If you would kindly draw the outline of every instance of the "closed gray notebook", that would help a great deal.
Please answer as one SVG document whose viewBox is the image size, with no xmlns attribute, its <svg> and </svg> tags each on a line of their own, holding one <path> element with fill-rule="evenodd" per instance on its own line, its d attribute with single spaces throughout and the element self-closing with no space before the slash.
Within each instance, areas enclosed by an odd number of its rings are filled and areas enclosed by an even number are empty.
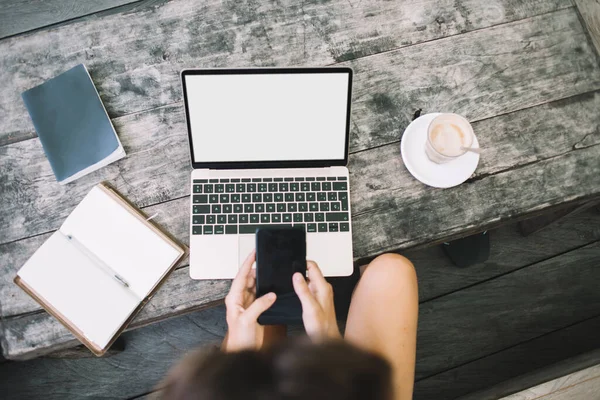
<svg viewBox="0 0 600 400">
<path fill-rule="evenodd" d="M 84 65 L 80 64 L 48 81 L 22 93 L 22 97 L 58 183 L 65 184 L 124 157 L 125 153 L 88 72 Z"/>
</svg>

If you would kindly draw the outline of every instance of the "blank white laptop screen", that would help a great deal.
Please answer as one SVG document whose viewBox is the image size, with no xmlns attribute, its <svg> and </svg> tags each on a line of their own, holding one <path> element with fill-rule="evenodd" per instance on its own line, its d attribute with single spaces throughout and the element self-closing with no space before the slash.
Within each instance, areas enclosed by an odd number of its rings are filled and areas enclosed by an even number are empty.
<svg viewBox="0 0 600 400">
<path fill-rule="evenodd" d="M 349 73 L 302 73 L 199 75 L 184 75 L 194 162 L 285 161 L 320 160 L 343 160 L 345 156 L 346 125 L 348 109 L 348 87 L 350 83 Z"/>
</svg>

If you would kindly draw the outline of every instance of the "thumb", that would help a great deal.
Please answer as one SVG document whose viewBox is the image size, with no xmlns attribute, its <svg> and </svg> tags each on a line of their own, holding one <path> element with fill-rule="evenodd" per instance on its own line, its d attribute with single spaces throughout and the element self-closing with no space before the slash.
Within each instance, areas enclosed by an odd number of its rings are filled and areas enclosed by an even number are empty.
<svg viewBox="0 0 600 400">
<path fill-rule="evenodd" d="M 249 319 L 256 321 L 261 314 L 272 306 L 276 299 L 276 294 L 271 292 L 266 294 L 255 300 L 245 312 Z"/>
</svg>

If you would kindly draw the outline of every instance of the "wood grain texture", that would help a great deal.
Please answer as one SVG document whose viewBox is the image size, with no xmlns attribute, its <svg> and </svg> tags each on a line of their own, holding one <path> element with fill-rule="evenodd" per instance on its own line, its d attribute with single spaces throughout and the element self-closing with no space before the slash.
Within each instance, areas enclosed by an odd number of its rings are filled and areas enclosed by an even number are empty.
<svg viewBox="0 0 600 400">
<path fill-rule="evenodd" d="M 389 174 L 390 185 L 386 187 L 383 179 L 378 182 L 364 180 L 371 172 L 353 177 L 360 183 L 353 186 L 370 185 L 375 189 L 368 202 L 355 202 L 358 206 L 353 209 L 354 254 L 358 257 L 414 246 L 425 243 L 434 243 L 490 229 L 512 219 L 570 201 L 582 201 L 598 195 L 597 183 L 600 165 L 597 161 L 600 156 L 600 145 L 588 148 L 479 179 L 452 189 L 446 189 L 442 195 L 437 191 L 421 186 L 408 188 L 409 173 Z M 379 148 L 383 156 L 378 159 L 389 159 L 398 150 Z M 363 173 L 370 166 L 378 170 L 381 165 L 363 164 Z M 435 227 L 435 234 L 431 236 L 426 227 Z M 362 209 L 364 203 L 369 203 L 369 208 Z M 355 197 L 358 190 L 354 190 Z"/>
<path fill-rule="evenodd" d="M 453 112 L 463 115 L 471 122 L 596 89 L 600 81 L 600 72 L 593 48 L 589 45 L 580 22 L 569 9 L 533 18 L 395 51 L 390 57 L 371 57 L 350 63 L 356 74 L 358 82 L 353 91 L 352 121 L 354 129 L 351 139 L 351 149 L 355 151 L 397 141 L 418 108 L 429 112 Z M 582 84 L 577 76 L 583 73 L 589 83 Z M 385 75 L 379 72 L 383 68 L 387 69 Z"/>
<path fill-rule="evenodd" d="M 188 267 L 184 267 L 174 271 L 148 304 L 144 307 L 128 327 L 127 331 L 181 314 L 221 304 L 230 286 L 230 280 L 208 281 L 190 280 Z M 48 314 L 42 311 L 34 313 L 5 319 L 3 325 L 2 347 L 6 358 L 15 359 L 27 359 L 74 346 L 80 342 L 62 325 Z"/>
<path fill-rule="evenodd" d="M 199 346 L 217 345 L 221 342 L 226 329 L 223 306 L 155 324 L 145 328 L 123 334 L 126 345 L 125 351 L 107 358 L 94 358 L 65 360 L 44 358 L 37 359 L 30 362 L 11 362 L 0 366 L 0 392 L 4 399 L 32 399 L 36 398 L 61 399 L 91 398 L 96 399 L 123 399 L 151 391 L 164 375 L 170 366 L 189 351 Z"/>
<path fill-rule="evenodd" d="M 596 377 L 594 378 L 590 378 L 589 380 L 553 393 L 543 397 L 546 400 L 560 400 L 583 399 L 590 399 L 597 398 L 600 394 L 600 377 Z"/>
<path fill-rule="evenodd" d="M 161 394 L 160 389 L 156 391 L 150 392 L 145 394 L 128 399 L 129 400 L 160 400 L 160 396 Z"/>
<path fill-rule="evenodd" d="M 388 196 L 385 205 L 354 215 L 354 232 L 361 232 L 360 236 L 354 238 L 356 257 L 368 256 L 368 246 L 373 246 L 372 254 L 382 252 L 385 244 L 391 250 L 426 243 L 449 235 L 458 234 L 466 229 L 484 229 L 503 220 L 569 200 L 575 200 L 598 193 L 593 183 L 600 172 L 597 160 L 600 155 L 600 146 L 593 145 L 552 157 L 538 163 L 527 163 L 524 167 L 509 169 L 499 174 L 483 176 L 466 185 L 445 191 L 452 194 L 443 198 L 427 192 L 419 185 L 417 194 L 408 190 L 403 201 L 395 194 L 403 192 L 388 188 L 379 191 L 378 201 Z M 38 318 L 38 316 L 29 316 L 19 320 L 22 326 L 12 329 L 5 323 L 8 338 L 5 350 L 10 357 L 19 357 L 51 350 L 50 345 L 63 346 L 64 332 L 40 323 L 25 327 L 29 318 Z M 184 222 L 187 218 L 187 198 L 181 198 L 172 213 L 166 208 L 167 215 L 174 220 L 179 217 Z M 18 335 L 30 328 L 33 342 L 17 350 Z M 394 185 L 399 182 L 409 188 L 415 184 L 405 171 L 395 175 Z M 477 205 L 470 208 L 456 209 L 453 204 L 468 204 L 471 200 Z M 389 221 L 402 221 L 403 226 L 395 226 Z M 385 146 L 372 151 L 390 151 Z M 353 189 L 352 196 L 360 192 L 360 184 L 358 189 Z M 419 216 L 424 216 L 428 219 L 418 221 Z M 226 288 L 222 290 L 220 298 L 224 297 Z M 163 203 L 161 207 L 169 207 L 170 203 Z M 378 159 L 390 160 L 387 156 Z M 380 168 L 375 163 L 371 168 Z M 435 214 L 430 210 L 436 210 L 439 214 Z M 385 236 L 380 236 L 383 228 Z M 526 192 L 523 187 L 532 189 Z M 53 338 L 47 340 L 48 334 Z M 363 172 L 368 170 L 365 165 Z M 358 154 L 365 155 L 367 151 Z M 429 226 L 431 231 L 425 229 Z"/>
<path fill-rule="evenodd" d="M 52 233 L 41 234 L 24 240 L 0 245 L 0 280 L 0 316 L 15 315 L 40 310 L 40 306 L 14 284 L 13 280 L 20 268 Z M 189 212 L 189 198 L 184 198 L 143 209 L 144 213 L 149 216 L 157 214 L 153 221 L 180 240 L 187 246 L 189 242 L 188 237 L 189 220 L 186 216 Z M 183 259 L 179 266 L 187 266 L 187 259 Z"/>
<path fill-rule="evenodd" d="M 461 396 L 458 400 L 496 400 L 501 397 L 512 394 L 529 387 L 563 376 L 567 374 L 576 372 L 586 368 L 600 364 L 600 348 L 583 353 L 549 365 L 526 374 L 521 375 L 480 391 L 477 391 L 465 396 Z"/>
<path fill-rule="evenodd" d="M 563 319 L 577 304 L 569 306 L 571 298 L 582 286 L 572 284 L 575 279 L 586 287 L 584 297 L 589 296 L 595 275 L 586 274 L 585 270 L 593 270 L 596 263 L 585 266 L 579 261 L 590 259 L 589 254 L 575 255 L 582 250 L 576 250 L 555 259 L 552 265 L 547 262 L 535 265 L 447 297 L 453 298 L 457 295 L 464 295 L 463 304 L 449 313 L 421 311 L 421 325 L 439 324 L 438 329 L 420 331 L 419 342 L 433 343 L 441 339 L 438 369 L 442 370 L 425 387 L 426 380 L 417 383 L 416 399 L 455 398 L 443 395 L 445 389 L 454 394 L 467 393 L 480 387 L 482 383 L 491 383 L 510 378 L 511 371 L 517 373 L 585 351 L 596 346 L 595 334 L 600 325 L 600 316 L 565 329 L 550 332 L 520 344 L 521 338 L 515 340 L 516 346 L 462 366 L 452 369 L 457 355 L 477 358 L 478 349 L 469 350 L 463 338 L 474 336 L 468 325 L 460 329 L 461 322 L 476 319 L 465 315 L 464 307 L 475 298 L 480 301 L 481 311 L 471 310 L 484 324 L 477 325 L 489 333 L 495 330 L 510 331 L 511 341 L 517 336 L 522 337 L 532 330 L 524 322 L 525 318 L 511 318 L 511 312 L 518 317 L 535 313 L 535 318 L 529 321 L 538 333 L 553 324 L 556 311 L 552 306 L 565 301 L 565 307 L 559 319 Z M 124 352 L 107 359 L 59 360 L 38 359 L 29 362 L 0 365 L 0 375 L 7 378 L 0 381 L 0 392 L 14 394 L 16 398 L 29 398 L 43 392 L 47 398 L 76 398 L 85 394 L 95 397 L 136 397 L 151 390 L 170 365 L 186 351 L 198 345 L 217 343 L 225 331 L 224 308 L 218 307 L 149 326 L 123 335 L 127 345 Z M 503 308 L 504 300 L 496 304 L 496 313 L 489 308 L 502 296 L 511 298 L 542 297 L 530 307 Z M 549 288 L 566 279 L 565 285 L 574 293 L 557 293 Z M 447 302 L 444 297 L 425 303 L 441 305 Z M 510 286 L 489 286 L 502 280 Z M 443 332 L 448 326 L 453 331 L 447 335 Z M 540 302 L 550 306 L 538 309 Z M 459 389 L 453 389 L 452 378 Z M 523 290 L 522 285 L 530 285 L 527 290 Z M 471 291 L 478 287 L 482 288 L 476 293 Z M 54 382 L 61 382 L 61 386 L 53 386 Z M 492 347 L 496 345 L 496 341 L 489 341 Z M 537 285 L 546 286 L 541 291 Z M 582 251 L 591 251 L 589 246 Z M 440 378 L 446 372 L 446 379 Z M 502 318 L 502 324 L 496 322 Z"/>
<path fill-rule="evenodd" d="M 97 356 L 91 352 L 88 348 L 83 345 L 79 345 L 74 347 L 65 349 L 61 351 L 53 352 L 45 357 L 51 358 L 66 359 L 70 359 L 93 358 Z M 125 350 L 125 343 L 122 335 L 114 342 L 111 346 L 102 356 L 103 358 L 107 358 L 120 353 Z"/>
<path fill-rule="evenodd" d="M 416 182 L 404 168 L 397 146 L 391 145 L 353 155 L 350 160 L 351 192 L 355 220 L 361 220 L 361 214 L 377 208 L 378 202 L 394 200 L 401 207 L 410 207 L 411 211 L 399 217 L 400 227 L 387 218 L 379 228 L 374 224 L 367 224 L 368 229 L 384 229 L 394 235 L 373 237 L 361 230 L 355 229 L 354 246 L 357 259 L 380 254 L 376 247 L 368 251 L 360 248 L 373 240 L 384 239 L 393 243 L 386 245 L 389 250 L 425 244 L 433 240 L 443 240 L 450 233 L 441 231 L 439 227 L 455 227 L 453 233 L 465 226 L 477 227 L 480 222 L 494 223 L 495 216 L 489 216 L 480 211 L 486 191 L 495 196 L 503 196 L 496 183 L 490 187 L 485 179 L 499 180 L 493 174 L 506 169 L 515 180 L 507 182 L 508 188 L 521 178 L 513 169 L 526 164 L 534 183 L 541 180 L 535 176 L 535 162 L 542 160 L 561 164 L 557 156 L 600 143 L 600 123 L 594 113 L 600 106 L 600 93 L 594 93 L 473 123 L 484 150 L 474 183 L 443 191 L 430 189 Z M 174 137 L 163 139 L 173 143 L 165 155 L 156 144 L 163 131 L 153 128 L 153 123 L 164 115 L 160 114 L 154 118 L 135 125 L 139 129 L 145 129 L 148 134 L 143 144 L 151 149 L 134 151 L 137 146 L 127 143 L 133 151 L 124 162 L 129 163 L 127 170 L 131 172 L 126 178 L 115 164 L 93 174 L 102 176 L 81 179 L 91 186 L 103 178 L 109 178 L 121 191 L 140 204 L 136 194 L 158 202 L 177 190 L 183 193 L 188 191 L 189 166 L 184 158 L 187 149 Z M 11 214 L 0 213 L 0 221 L 15 230 L 24 228 L 14 222 L 23 211 L 42 233 L 56 228 L 72 209 L 55 208 L 54 204 L 64 204 L 74 197 L 72 208 L 90 189 L 79 186 L 68 186 L 62 195 L 52 202 L 52 192 L 40 197 L 24 191 L 23 185 L 13 184 L 0 194 L 0 198 L 6 196 L 5 209 L 13 209 Z M 45 234 L 21 241 L 0 245 L 0 265 L 6 266 L 0 274 L 0 298 L 4 303 L 2 315 L 11 315 L 29 311 L 36 305 L 11 284 L 17 271 L 49 235 Z M 188 243 L 189 198 L 184 198 L 144 208 L 148 216 L 160 212 L 156 221 L 184 243 Z M 36 164 L 28 157 L 10 169 L 15 176 L 23 172 L 31 177 L 15 177 L 14 182 L 35 181 L 34 175 L 46 163 Z M 510 218 L 513 206 L 521 204 L 520 196 L 529 196 L 530 207 L 536 206 L 536 192 L 514 192 L 514 198 L 503 198 L 505 208 L 501 218 Z M 449 204 L 430 209 L 429 200 L 443 203 L 448 193 L 456 199 L 459 194 L 466 205 L 463 211 L 476 214 L 457 216 Z M 144 181 L 141 170 L 155 158 L 164 161 L 151 169 L 160 177 L 152 181 Z M 593 168 L 584 168 L 583 172 L 593 177 L 581 190 L 594 190 Z M 557 189 L 563 186 L 562 176 L 553 181 L 548 179 L 545 185 L 555 184 Z M 23 148 L 35 140 L 8 146 L 4 150 L 16 146 Z M 21 203 L 33 201 L 36 206 L 25 209 Z M 380 213 L 393 212 L 394 208 L 379 208 Z M 134 182 L 143 189 L 139 192 L 131 189 Z M 467 191 L 477 194 L 474 198 L 460 194 Z M 18 153 L 31 155 L 33 150 L 29 148 Z M 112 168 L 118 168 L 111 176 L 104 175 Z M 64 187 L 55 184 L 52 188 L 62 192 Z M 39 184 L 39 191 L 50 188 Z M 429 223 L 432 218 L 438 218 L 438 223 Z M 551 143 L 546 139 L 546 135 L 553 137 Z M 0 163 L 13 157 L 0 158 Z M 562 173 L 578 174 L 562 169 Z M 179 169 L 175 160 L 182 160 Z M 169 169 L 163 167 L 169 161 Z"/>
<path fill-rule="evenodd" d="M 420 2 L 424 10 L 436 10 L 424 15 L 393 3 L 378 3 L 376 9 L 341 1 L 280 8 L 274 4 L 236 3 L 195 3 L 182 0 L 151 10 L 66 26 L 46 32 L 0 42 L 0 50 L 4 50 L 0 72 L 7 84 L 6 93 L 17 94 L 80 61 L 86 61 L 109 109 L 114 122 L 129 157 L 64 188 L 56 184 L 37 138 L 0 147 L 1 242 L 11 251 L 0 255 L 9 262 L 25 258 L 43 239 L 19 240 L 53 231 L 95 183 L 106 178 L 139 205 L 163 210 L 174 221 L 178 239 L 187 242 L 189 164 L 184 118 L 180 102 L 177 73 L 182 66 L 302 65 L 335 63 L 361 57 L 348 63 L 357 71 L 353 125 L 351 171 L 356 257 L 365 258 L 390 250 L 444 240 L 569 201 L 591 198 L 598 193 L 599 122 L 596 113 L 600 99 L 599 93 L 578 94 L 600 89 L 600 70 L 575 10 L 563 2 L 536 1 L 522 5 L 505 2 L 482 6 L 480 2 L 444 3 Z M 406 171 L 399 156 L 397 139 L 416 108 L 458 111 L 479 122 L 474 125 L 485 152 L 478 171 L 469 183 L 444 192 L 419 185 Z M 43 312 L 7 319 L 8 353 L 25 357 L 74 344 Z M 137 321 L 138 326 L 171 315 L 202 307 L 223 297 L 228 287 L 219 281 L 211 290 L 190 281 L 185 268 L 178 271 L 184 282 L 173 280 L 174 302 L 162 298 Z M 1 120 L 0 131 L 7 142 L 33 136 L 21 103 L 9 95 L 0 99 Z M 423 30 L 410 15 L 428 21 Z M 189 290 L 201 292 L 203 297 L 190 299 Z M 504 24 L 490 29 L 475 29 L 496 24 Z M 439 18 L 445 6 L 450 14 Z M 45 65 L 43 74 L 35 65 Z"/>
<path fill-rule="evenodd" d="M 491 242 L 490 257 L 486 262 L 467 268 L 458 268 L 454 266 L 439 246 L 425 249 L 409 250 L 401 253 L 412 261 L 416 268 L 419 284 L 419 300 L 423 302 L 460 290 L 486 280 L 491 279 L 527 266 L 600 240 L 600 214 L 592 211 L 587 211 L 564 220 L 549 228 L 526 238 L 522 237 L 516 225 L 510 224 L 488 232 Z"/>
<path fill-rule="evenodd" d="M 105 9 L 99 8 L 99 11 L 94 12 L 70 19 L 63 20 L 51 23 L 51 25 L 44 25 L 22 33 L 18 33 L 15 35 L 29 35 L 35 32 L 50 29 L 55 29 L 67 25 L 77 23 L 84 23 L 88 21 L 104 18 L 111 15 L 128 13 L 129 14 L 152 9 L 172 0 L 134 0 L 130 2 L 124 0 L 121 5 L 119 5 Z M 45 22 L 41 20 L 41 23 L 48 23 L 52 22 L 49 20 Z"/>
<path fill-rule="evenodd" d="M 4 1 L 0 2 L 0 39 L 3 38 L 79 17 L 125 4 L 135 2 L 136 0 L 62 0 L 40 1 L 17 0 L 15 1 Z"/>
<path fill-rule="evenodd" d="M 519 390 L 525 385 L 533 385 L 553 378 L 575 368 L 588 365 L 598 359 L 598 355 L 590 361 L 585 355 L 598 348 L 596 333 L 600 328 L 600 316 L 599 316 L 521 343 L 496 353 L 490 354 L 477 360 L 444 371 L 416 382 L 414 396 L 415 400 L 426 399 L 446 400 L 467 397 L 471 400 L 488 400 L 497 399 L 506 394 L 508 390 Z M 456 343 L 464 340 L 455 337 Z M 548 368 L 556 363 L 558 367 Z M 518 386 L 510 385 L 511 380 Z M 504 382 L 503 386 L 496 386 Z M 552 319 L 550 314 L 547 318 Z"/>
<path fill-rule="evenodd" d="M 596 394 L 600 394 L 600 365 L 596 365 L 564 376 L 503 398 L 500 400 L 535 400 L 547 396 L 551 399 L 556 395 L 555 399 L 560 399 L 585 398 L 583 397 L 569 397 L 577 385 L 594 386 Z"/>
<path fill-rule="evenodd" d="M 183 268 L 174 272 L 157 294 L 132 323 L 130 329 L 173 315 L 202 308 L 215 303 L 224 297 L 228 289 L 229 281 L 196 281 L 189 279 L 187 268 Z M 57 321 L 44 312 L 40 312 L 4 319 L 4 334 L 3 349 L 7 358 L 14 359 L 30 358 L 75 345 L 77 340 Z M 465 306 L 472 304 L 494 308 L 499 314 L 507 304 L 499 299 L 505 294 L 497 294 L 498 298 L 488 295 L 490 304 L 482 303 L 487 297 L 477 298 L 473 297 L 463 301 L 463 296 L 474 291 L 475 296 L 486 290 L 486 285 L 492 285 L 490 291 L 496 291 L 495 287 L 509 286 L 507 290 L 523 290 L 524 278 L 520 277 L 531 267 L 501 277 L 481 285 L 442 297 L 426 304 L 441 304 L 439 313 L 445 312 L 458 319 Z M 555 284 L 553 274 L 567 273 L 559 266 L 578 262 L 580 266 L 571 268 L 591 268 L 589 264 L 598 263 L 600 258 L 600 241 L 594 244 L 554 258 L 536 265 L 535 273 L 543 274 L 543 277 L 532 278 L 532 288 L 536 283 L 542 287 L 546 279 L 551 279 L 550 283 Z M 594 301 L 600 301 L 599 294 L 590 295 L 582 288 L 576 287 L 565 301 L 572 299 L 572 307 L 581 306 L 569 315 L 583 320 L 588 309 L 599 306 Z M 439 361 L 434 354 L 430 355 L 429 348 L 425 345 L 426 351 L 423 357 L 427 362 L 418 368 L 418 378 L 431 375 L 430 369 L 436 369 L 431 364 Z M 424 329 L 425 337 L 430 329 L 432 333 L 441 326 L 422 316 L 438 312 L 430 306 L 421 309 L 421 320 L 429 323 L 420 322 L 420 329 Z M 546 329 L 547 324 L 568 324 L 558 317 L 569 313 L 570 304 L 548 322 L 538 321 L 540 330 Z M 572 271 L 576 278 L 562 278 L 565 284 L 576 280 L 578 285 L 583 285 L 576 279 L 585 279 L 588 284 L 593 280 L 594 272 L 585 276 L 585 271 Z M 562 300 L 551 296 L 560 288 L 552 287 L 548 289 L 549 298 L 541 297 L 530 304 L 538 305 L 542 301 L 548 301 L 548 308 Z M 484 340 L 497 339 L 492 331 L 480 330 L 481 346 L 490 344 Z M 529 301 L 523 299 L 524 294 L 520 297 L 510 291 L 506 296 L 513 296 L 512 301 Z M 508 304 L 508 309 L 519 313 L 523 308 Z M 484 322 L 476 318 L 467 322 L 474 324 Z M 458 358 L 469 357 L 468 352 L 457 356 Z M 581 305 L 581 301 L 590 301 L 590 304 Z M 494 329 L 496 325 L 495 321 L 488 329 Z M 516 278 L 515 288 L 510 287 Z M 461 320 L 461 327 L 468 328 L 468 324 L 463 325 Z M 484 289 L 474 290 L 483 285 Z M 457 333 L 449 329 L 447 335 L 451 332 Z M 532 289 L 531 293 L 539 293 Z M 444 345 L 441 341 L 437 346 Z M 473 345 L 473 351 L 478 349 Z M 427 361 L 428 357 L 434 361 Z"/>
<path fill-rule="evenodd" d="M 600 122 L 593 110 L 600 106 L 600 92 L 595 92 L 487 119 L 472 124 L 482 148 L 482 152 L 479 164 L 470 182 L 524 165 L 533 165 L 537 162 L 566 154 L 571 151 L 600 144 Z M 444 196 L 452 190 L 433 190 L 415 181 L 405 168 L 400 155 L 399 145 L 394 143 L 371 150 L 350 155 L 349 166 L 351 173 L 353 212 L 360 213 L 373 207 L 381 197 L 382 191 L 393 191 L 400 198 L 417 196 L 428 193 Z M 464 187 L 459 185 L 458 190 Z"/>
<path fill-rule="evenodd" d="M 401 253 L 413 261 L 419 278 L 419 297 L 422 302 L 463 288 L 585 245 L 600 239 L 600 214 L 591 209 L 580 214 L 572 216 L 543 231 L 524 239 L 515 225 L 507 225 L 489 233 L 492 241 L 490 258 L 486 262 L 467 269 L 455 268 L 439 247 L 426 250 L 411 250 Z M 0 265 L 5 266 L 0 271 L 0 316 L 7 317 L 41 310 L 38 304 L 12 283 L 17 271 L 25 262 L 51 234 L 47 234 L 0 246 Z M 162 213 L 156 218 L 161 224 L 177 236 L 186 237 L 188 227 L 186 218 L 173 218 L 173 210 L 182 207 L 184 213 L 187 209 L 187 199 L 166 203 L 146 209 L 148 214 L 161 210 L 170 212 L 168 218 Z M 196 292 L 187 292 L 188 297 L 194 297 Z M 197 290 L 203 290 L 200 283 Z M 560 241 L 555 240 L 560 236 Z"/>
<path fill-rule="evenodd" d="M 505 227 L 490 233 L 492 237 L 492 251 L 490 259 L 486 263 L 467 269 L 454 268 L 439 249 L 415 250 L 404 253 L 415 264 L 420 284 L 419 291 L 421 301 L 426 301 L 500 275 L 570 250 L 600 239 L 600 216 L 590 211 L 569 219 L 544 232 L 527 238 L 521 238 L 515 225 Z M 40 311 L 40 316 L 29 315 L 13 325 L 8 318 L 8 324 L 15 333 L 7 332 L 4 346 L 9 356 L 15 358 L 30 357 L 49 352 L 58 346 L 70 346 L 77 343 L 66 330 L 51 317 L 40 309 L 40 307 L 14 285 L 7 285 L 2 293 L 4 316 Z M 187 266 L 173 274 L 132 324 L 131 329 L 178 314 L 194 310 L 223 299 L 229 287 L 227 281 L 194 281 L 189 279 Z M 32 344 L 22 349 L 23 343 L 15 345 L 12 342 L 21 340 L 18 331 L 28 329 Z M 8 281 L 16 272 L 4 274 Z M 556 243 L 556 237 L 561 237 L 560 243 Z M 31 247 L 31 252 L 35 251 L 35 247 Z"/>
<path fill-rule="evenodd" d="M 570 0 L 492 0 L 484 4 L 477 0 L 450 1 L 420 0 L 408 2 L 361 2 L 341 0 L 299 2 L 288 0 L 282 2 L 234 1 L 230 2 L 179 0 L 149 9 L 87 21 L 0 42 L 0 81 L 5 82 L 0 100 L 0 145 L 32 137 L 35 133 L 20 97 L 20 93 L 82 62 L 87 65 L 110 116 L 114 117 L 162 106 L 182 100 L 178 73 L 184 67 L 215 67 L 324 65 L 353 59 L 406 46 L 530 17 L 570 7 Z"/>
<path fill-rule="evenodd" d="M 544 392 L 549 388 L 554 388 L 557 384 L 564 388 L 560 393 L 556 393 L 557 398 L 549 397 L 554 400 L 589 399 L 593 399 L 593 396 L 567 397 L 574 393 L 578 394 L 582 392 L 595 395 L 596 393 L 600 393 L 600 380 L 594 379 L 596 377 L 598 366 L 593 366 L 581 371 L 575 372 L 567 376 L 559 378 L 555 380 L 523 392 L 500 399 L 503 400 L 546 400 L 545 396 L 535 396 L 535 393 Z M 422 384 L 424 380 L 415 384 L 414 400 L 425 399 L 433 399 L 437 400 L 448 399 L 455 399 L 455 394 L 460 392 L 451 390 L 448 392 L 444 384 L 432 389 L 430 393 L 424 393 Z M 160 390 L 139 396 L 134 397 L 128 400 L 160 400 Z M 485 358 L 486 363 L 483 367 L 487 368 L 493 364 L 491 359 Z M 583 391 L 580 387 L 576 392 L 575 385 L 585 385 L 588 392 Z M 511 365 L 518 365 L 518 360 L 511 360 Z M 597 392 L 589 391 L 589 386 L 595 387 Z M 473 387 L 477 387 L 476 381 L 472 381 Z M 489 375 L 491 371 L 487 370 L 485 375 Z M 464 400 L 461 396 L 460 400 Z M 530 356 L 535 357 L 535 355 Z"/>
<path fill-rule="evenodd" d="M 115 125 L 128 157 L 78 180 L 76 184 L 61 186 L 56 183 L 38 139 L 0 147 L 0 201 L 8 206 L 0 216 L 0 226 L 5 227 L 0 242 L 11 241 L 56 229 L 69 212 L 99 180 L 108 180 L 133 201 L 142 207 L 189 194 L 189 154 L 183 110 L 176 105 L 115 119 Z M 516 166 L 520 162 L 532 162 L 564 152 L 600 142 L 597 119 L 586 111 L 598 109 L 598 94 L 594 93 L 560 102 L 535 110 L 527 109 L 509 116 L 503 116 L 498 120 L 503 136 L 497 135 L 496 121 L 490 121 L 475 129 L 485 150 L 477 174 L 488 174 Z M 354 209 L 363 207 L 362 199 L 378 196 L 378 187 L 384 187 L 396 177 L 387 171 L 403 170 L 396 144 L 369 152 L 361 152 L 350 160 L 350 170 L 365 169 L 364 178 L 373 181 L 368 183 L 371 187 L 360 188 L 365 194 L 353 194 Z M 422 187 L 411 178 L 401 180 L 411 192 Z M 551 133 L 557 142 L 556 146 L 546 139 Z M 373 57 L 393 57 L 392 52 Z M 544 129 L 539 129 L 532 121 L 541 122 Z M 520 117 L 519 124 L 511 120 Z"/>
<path fill-rule="evenodd" d="M 592 377 L 585 381 L 542 396 L 536 397 L 515 396 L 511 396 L 505 399 L 507 400 L 537 399 L 552 400 L 560 400 L 583 399 L 592 399 L 597 398 L 600 394 L 600 376 Z"/>
<path fill-rule="evenodd" d="M 573 0 L 579 10 L 579 12 L 583 19 L 588 30 L 591 39 L 594 44 L 598 54 L 600 55 L 600 0 Z"/>
<path fill-rule="evenodd" d="M 140 396 L 136 396 L 128 399 L 129 400 L 160 400 L 160 391 L 158 390 L 159 391 L 155 391 L 144 394 Z"/>
<path fill-rule="evenodd" d="M 485 356 L 599 315 L 600 299 L 597 283 L 600 279 L 600 241 L 590 245 L 452 294 L 421 304 L 419 315 L 416 379 L 420 380 L 451 368 L 471 362 Z"/>
<path fill-rule="evenodd" d="M 598 205 L 600 205 L 600 201 L 594 200 L 595 201 L 586 202 L 562 208 L 554 212 L 549 213 L 519 222 L 519 230 L 523 236 L 527 236 L 544 229 L 561 220 L 562 219 L 574 214 L 581 212 L 589 208 L 593 208 Z"/>
</svg>

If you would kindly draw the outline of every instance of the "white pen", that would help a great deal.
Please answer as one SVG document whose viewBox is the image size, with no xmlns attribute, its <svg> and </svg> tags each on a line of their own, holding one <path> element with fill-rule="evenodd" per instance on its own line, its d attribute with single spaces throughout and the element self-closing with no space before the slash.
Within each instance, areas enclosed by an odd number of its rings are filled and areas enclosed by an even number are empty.
<svg viewBox="0 0 600 400">
<path fill-rule="evenodd" d="M 64 235 L 77 249 L 85 255 L 93 262 L 99 267 L 104 270 L 107 274 L 111 275 L 115 280 L 125 287 L 129 288 L 128 282 L 120 276 L 110 267 L 89 250 L 74 237 L 71 235 Z"/>
</svg>

